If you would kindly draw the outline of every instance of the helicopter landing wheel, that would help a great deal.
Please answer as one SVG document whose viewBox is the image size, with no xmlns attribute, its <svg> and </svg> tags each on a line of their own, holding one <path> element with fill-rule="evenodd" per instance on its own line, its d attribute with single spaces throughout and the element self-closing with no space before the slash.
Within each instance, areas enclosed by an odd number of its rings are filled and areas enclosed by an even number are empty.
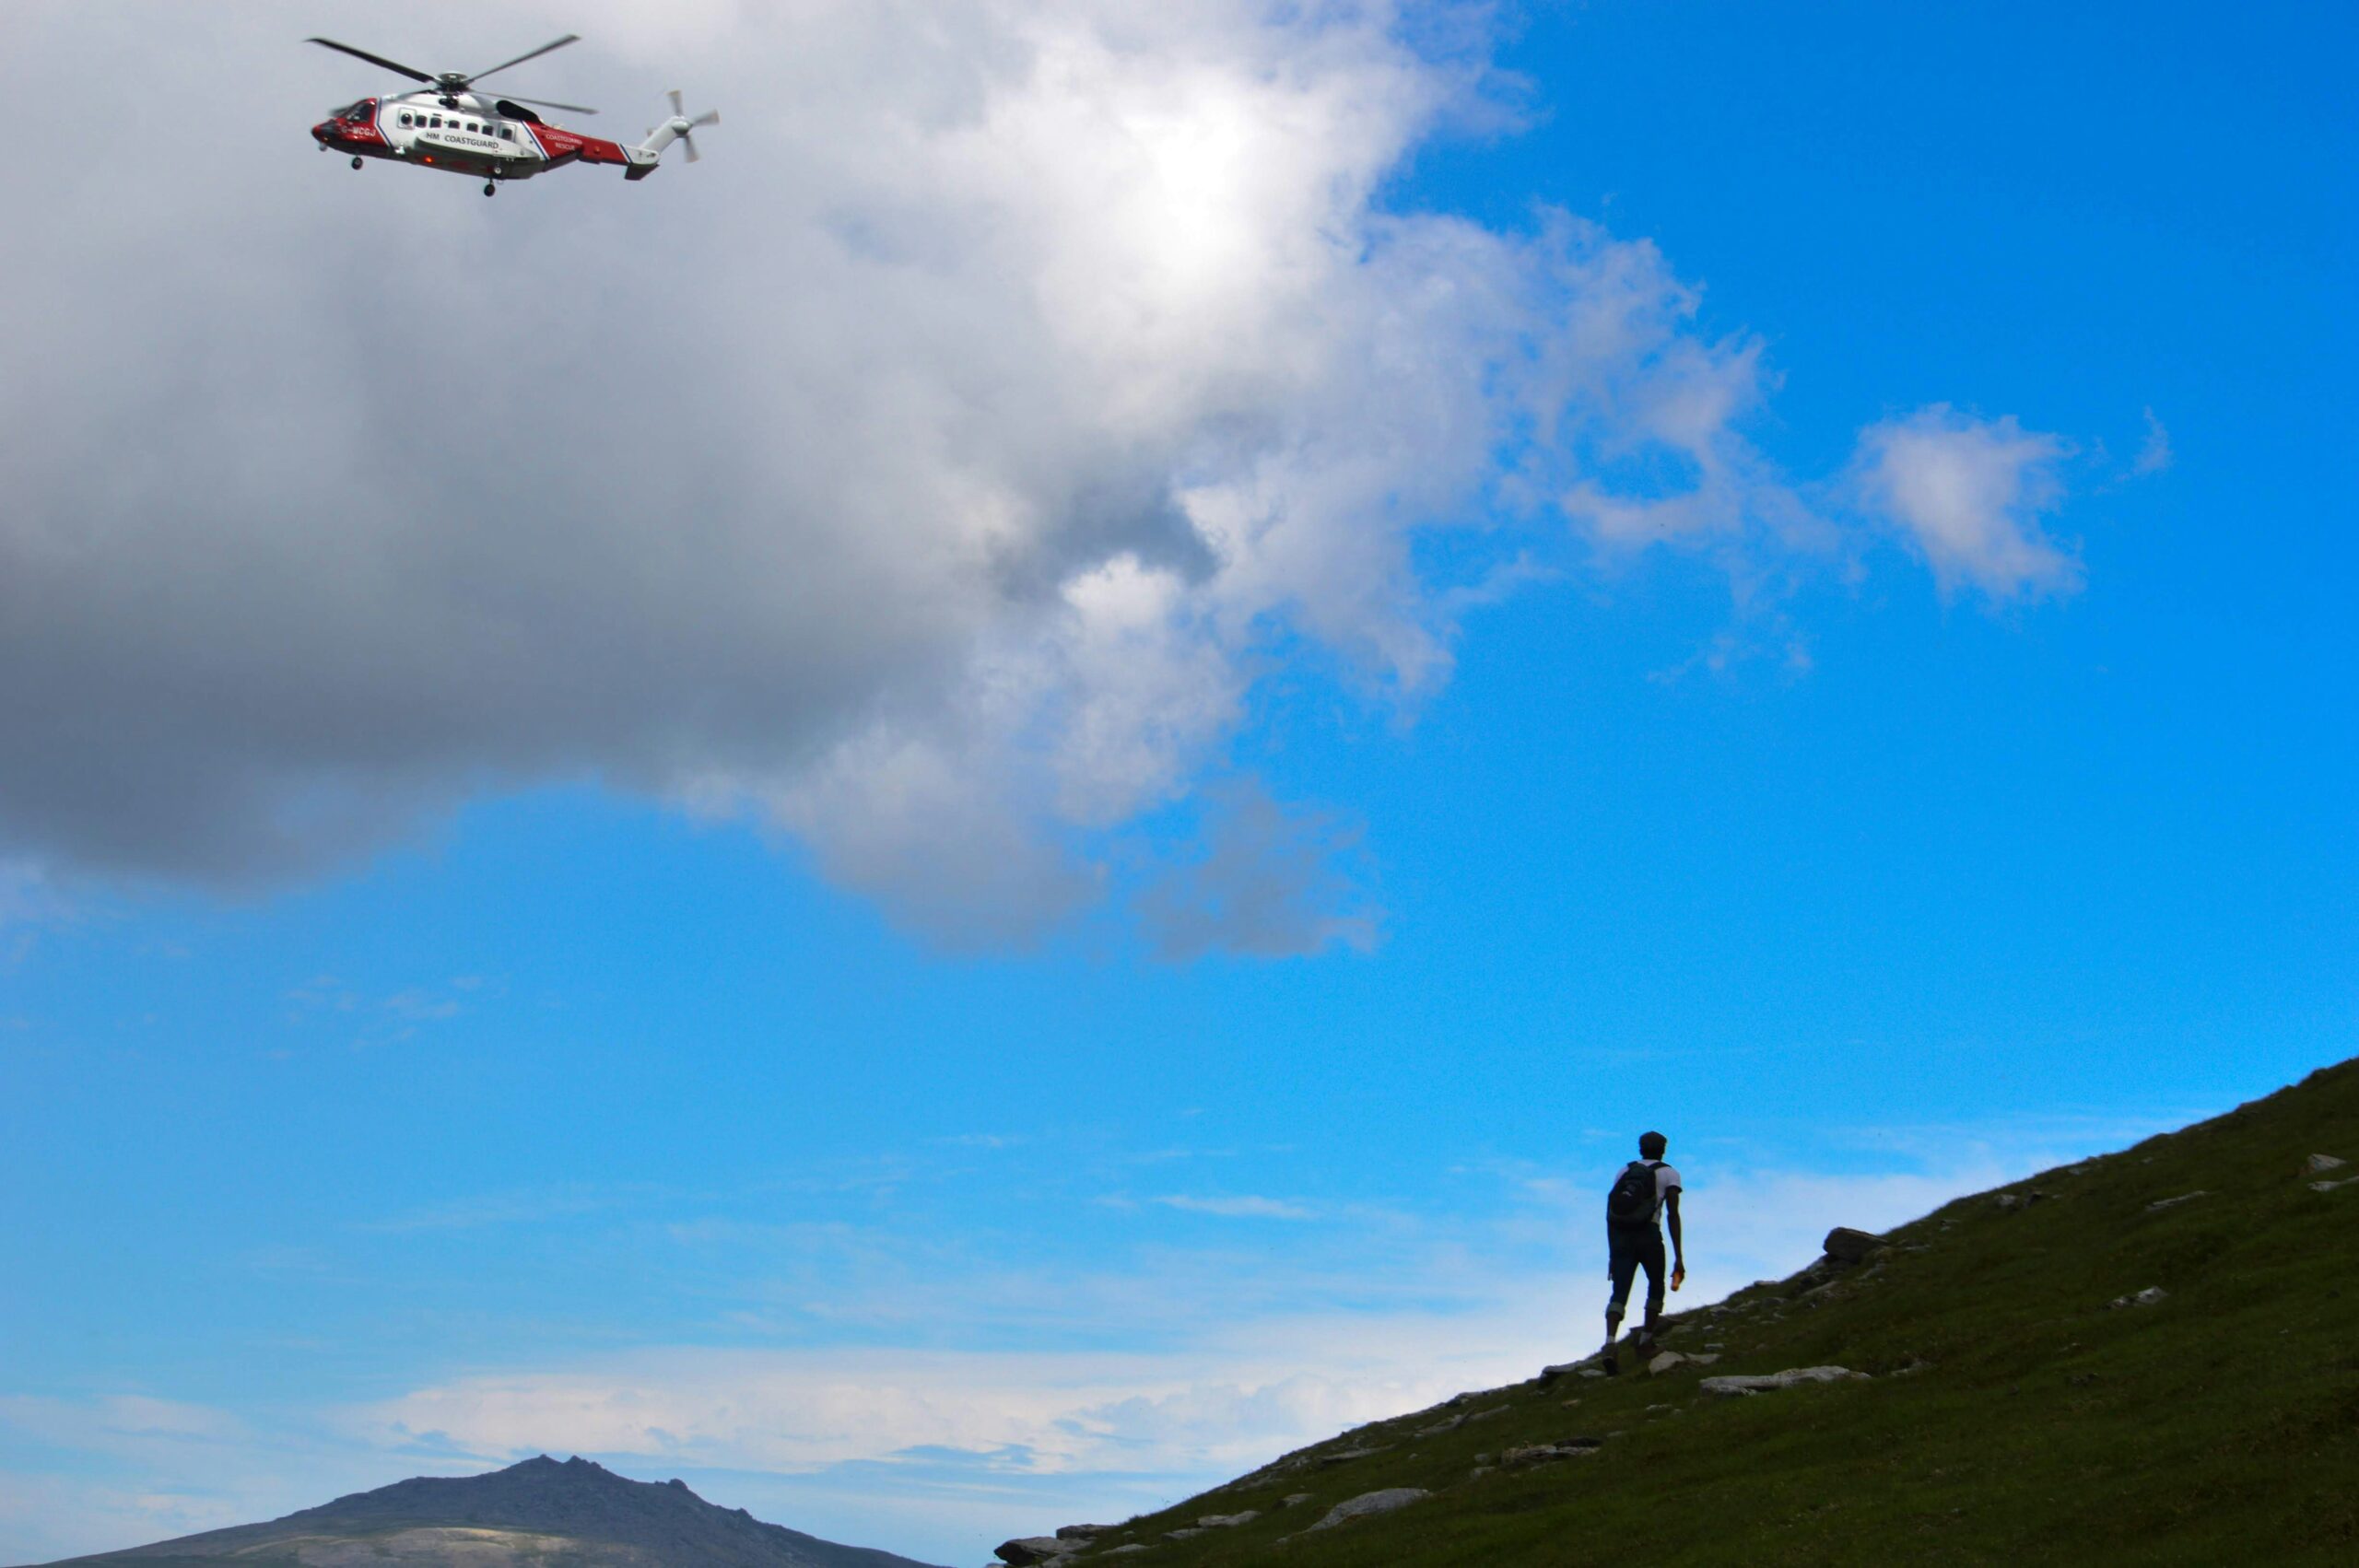
<svg viewBox="0 0 2359 1568">
<path fill-rule="evenodd" d="M 356 154 L 350 160 L 351 167 L 357 170 L 363 167 L 363 158 Z"/>
<path fill-rule="evenodd" d="M 496 183 L 487 180 L 483 189 L 483 193 L 487 198 L 496 194 Z"/>
</svg>

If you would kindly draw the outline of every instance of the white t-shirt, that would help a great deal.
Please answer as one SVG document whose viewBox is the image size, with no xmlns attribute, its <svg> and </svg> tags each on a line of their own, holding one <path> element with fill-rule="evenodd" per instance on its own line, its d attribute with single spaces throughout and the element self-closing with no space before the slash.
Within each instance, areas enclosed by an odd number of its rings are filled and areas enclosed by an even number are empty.
<svg viewBox="0 0 2359 1568">
<path fill-rule="evenodd" d="M 1655 1163 L 1654 1169 L 1656 1183 L 1655 1207 L 1649 1216 L 1649 1223 L 1659 1221 L 1668 1194 L 1682 1188 L 1682 1180 L 1676 1169 L 1666 1163 Z"/>
</svg>

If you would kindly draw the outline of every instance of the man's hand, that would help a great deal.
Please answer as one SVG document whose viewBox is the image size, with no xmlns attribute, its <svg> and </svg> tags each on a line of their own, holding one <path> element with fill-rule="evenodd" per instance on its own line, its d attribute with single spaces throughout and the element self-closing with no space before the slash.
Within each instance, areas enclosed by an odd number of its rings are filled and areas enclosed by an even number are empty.
<svg viewBox="0 0 2359 1568">
<path fill-rule="evenodd" d="M 1686 1274 L 1683 1261 L 1675 1264 L 1671 1280 L 1671 1289 L 1674 1292 L 1679 1291 L 1684 1283 Z"/>
</svg>

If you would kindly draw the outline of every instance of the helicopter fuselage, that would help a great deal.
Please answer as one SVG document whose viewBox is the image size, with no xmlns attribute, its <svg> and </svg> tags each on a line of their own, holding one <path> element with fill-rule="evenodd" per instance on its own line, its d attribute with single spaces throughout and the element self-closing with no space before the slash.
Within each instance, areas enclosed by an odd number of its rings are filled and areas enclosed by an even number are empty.
<svg viewBox="0 0 2359 1568">
<path fill-rule="evenodd" d="M 311 129 L 320 146 L 354 157 L 417 165 L 498 182 L 525 179 L 574 162 L 623 167 L 627 179 L 639 180 L 657 168 L 657 158 L 646 150 L 551 125 L 527 111 L 516 114 L 515 106 L 473 93 L 441 94 L 429 90 L 390 98 L 367 98 L 338 111 Z"/>
</svg>

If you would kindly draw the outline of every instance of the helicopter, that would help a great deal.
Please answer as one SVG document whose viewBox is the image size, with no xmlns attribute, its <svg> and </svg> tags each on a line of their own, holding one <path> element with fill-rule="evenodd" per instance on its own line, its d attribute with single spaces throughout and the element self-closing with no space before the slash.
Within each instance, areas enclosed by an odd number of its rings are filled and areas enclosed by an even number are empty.
<svg viewBox="0 0 2359 1568">
<path fill-rule="evenodd" d="M 495 195 L 499 185 L 577 162 L 620 166 L 628 181 L 641 180 L 657 168 L 661 155 L 675 140 L 683 144 L 689 162 L 699 158 L 692 131 L 719 123 L 717 110 L 687 118 L 678 88 L 668 93 L 673 113 L 635 147 L 548 124 L 535 109 L 587 114 L 597 111 L 581 106 L 496 95 L 475 88 L 479 80 L 580 41 L 569 34 L 524 54 L 475 74 L 426 72 L 334 40 L 315 37 L 306 41 L 360 59 L 426 86 L 390 96 L 364 98 L 334 111 L 311 131 L 321 150 L 346 152 L 356 171 L 371 158 L 417 165 L 484 179 L 484 195 Z"/>
</svg>

